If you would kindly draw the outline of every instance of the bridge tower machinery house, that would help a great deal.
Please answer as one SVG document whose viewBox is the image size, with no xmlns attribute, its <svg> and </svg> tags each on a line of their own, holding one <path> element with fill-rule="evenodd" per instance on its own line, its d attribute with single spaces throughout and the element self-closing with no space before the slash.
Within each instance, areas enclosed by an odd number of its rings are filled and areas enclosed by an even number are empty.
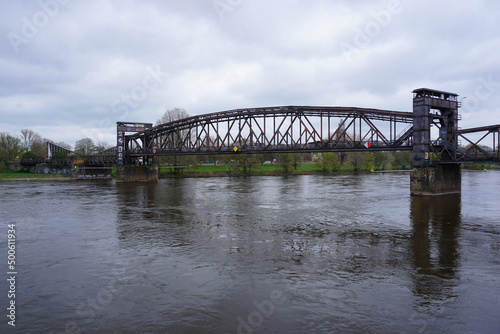
<svg viewBox="0 0 500 334">
<path fill-rule="evenodd" d="M 458 137 L 456 133 L 460 116 L 458 112 L 460 105 L 457 94 L 424 88 L 413 90 L 413 171 L 411 175 L 411 194 L 418 195 L 460 193 L 461 189 L 461 180 L 460 165 L 455 162 L 458 151 Z M 432 126 L 436 127 L 439 132 L 437 139 L 431 140 Z"/>
<path fill-rule="evenodd" d="M 125 135 L 128 133 L 139 133 L 141 134 L 153 127 L 153 123 L 117 122 L 117 146 L 116 150 L 117 154 L 116 179 L 119 182 L 153 182 L 158 180 L 158 166 L 153 165 L 151 156 L 146 155 L 139 157 L 129 157 L 126 153 L 130 145 L 133 145 L 130 138 Z M 144 147 L 146 144 L 146 138 L 142 136 L 138 139 Z M 133 139 L 137 144 L 137 139 Z"/>
</svg>

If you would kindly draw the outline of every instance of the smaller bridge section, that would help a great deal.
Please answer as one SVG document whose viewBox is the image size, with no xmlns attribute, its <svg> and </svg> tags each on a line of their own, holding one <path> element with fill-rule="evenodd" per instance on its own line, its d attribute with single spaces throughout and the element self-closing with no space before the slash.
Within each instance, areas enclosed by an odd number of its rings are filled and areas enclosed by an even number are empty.
<svg viewBox="0 0 500 334">
<path fill-rule="evenodd" d="M 75 165 L 81 165 L 89 167 L 107 167 L 116 165 L 117 161 L 117 147 L 112 147 L 97 153 L 94 155 L 82 156 L 74 153 L 76 152 L 48 141 L 47 146 L 47 158 L 25 158 L 21 159 L 21 165 L 27 167 L 33 167 L 40 164 L 44 164 L 50 167 L 59 168 L 70 168 Z"/>
<path fill-rule="evenodd" d="M 73 156 L 65 157 L 57 158 L 59 157 L 45 158 L 22 158 L 20 165 L 27 167 L 33 167 L 40 164 L 45 164 L 52 167 L 57 168 L 70 168 L 75 165 L 80 165 L 90 167 L 108 167 L 116 165 L 117 161 L 116 153 L 115 155 L 106 155 L 84 156 Z"/>
</svg>

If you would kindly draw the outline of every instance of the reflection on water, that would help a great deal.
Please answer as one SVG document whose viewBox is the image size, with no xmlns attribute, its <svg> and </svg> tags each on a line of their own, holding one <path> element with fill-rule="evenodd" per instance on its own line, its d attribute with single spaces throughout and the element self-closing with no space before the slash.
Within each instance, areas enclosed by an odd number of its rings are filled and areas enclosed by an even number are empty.
<svg viewBox="0 0 500 334">
<path fill-rule="evenodd" d="M 355 175 L 187 179 L 165 179 L 156 184 L 74 183 L 40 183 L 32 193 L 22 184 L 0 184 L 0 210 L 8 221 L 19 224 L 22 283 L 19 293 L 19 329 L 24 333 L 113 333 L 351 333 L 496 332 L 500 325 L 497 313 L 500 303 L 495 296 L 500 292 L 500 232 L 496 192 L 500 181 L 500 173 L 464 174 L 463 195 L 430 198 L 409 196 L 408 174 L 373 174 Z M 6 284 L 2 282 L 0 296 L 6 294 Z M 5 323 L 0 323 L 0 332 L 6 330 Z M 0 239 L 0 247 L 5 248 L 6 242 Z M 27 202 L 32 208 L 24 211 Z"/>
<path fill-rule="evenodd" d="M 456 277 L 459 261 L 458 238 L 461 216 L 461 199 L 459 194 L 452 196 L 420 197 L 412 197 L 411 206 L 411 218 L 412 224 L 411 247 L 415 271 L 414 278 L 414 292 L 419 295 L 432 297 L 449 292 L 442 291 L 456 285 Z"/>
</svg>

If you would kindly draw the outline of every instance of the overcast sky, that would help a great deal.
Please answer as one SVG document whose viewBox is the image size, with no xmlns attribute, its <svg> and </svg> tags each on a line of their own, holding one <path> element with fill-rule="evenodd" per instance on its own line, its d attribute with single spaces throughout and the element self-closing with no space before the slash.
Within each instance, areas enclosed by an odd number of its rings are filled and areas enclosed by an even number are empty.
<svg viewBox="0 0 500 334">
<path fill-rule="evenodd" d="M 21 129 L 29 128 L 56 142 L 63 141 L 73 146 L 76 140 L 87 137 L 116 144 L 116 121 L 155 122 L 167 109 L 184 108 L 192 115 L 238 108 L 284 105 L 353 106 L 412 111 L 412 89 L 425 87 L 454 92 L 465 98 L 463 102 L 461 128 L 500 123 L 500 2 L 496 0 L 470 1 L 384 0 L 380 1 L 316 0 L 142 0 L 91 1 L 85 0 L 54 0 L 32 1 L 0 0 L 0 132 L 19 134 Z"/>
</svg>

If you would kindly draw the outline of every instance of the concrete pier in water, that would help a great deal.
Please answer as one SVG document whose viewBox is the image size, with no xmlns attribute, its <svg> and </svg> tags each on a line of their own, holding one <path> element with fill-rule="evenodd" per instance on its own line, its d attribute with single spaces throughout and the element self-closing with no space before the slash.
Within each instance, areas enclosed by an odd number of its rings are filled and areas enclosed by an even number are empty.
<svg viewBox="0 0 500 334">
<path fill-rule="evenodd" d="M 112 179 L 112 167 L 93 167 L 79 166 L 75 166 L 72 171 L 72 179 L 79 180 L 103 180 Z"/>
<path fill-rule="evenodd" d="M 126 166 L 116 166 L 116 182 L 158 182 L 158 166 L 153 165 L 149 166 L 130 166 L 124 165 Z"/>
<path fill-rule="evenodd" d="M 410 181 L 411 182 L 410 187 L 411 195 L 423 196 L 434 195 L 459 194 L 461 191 L 461 174 L 460 165 L 456 164 L 441 164 L 434 167 L 420 167 L 416 168 L 411 172 Z"/>
</svg>

